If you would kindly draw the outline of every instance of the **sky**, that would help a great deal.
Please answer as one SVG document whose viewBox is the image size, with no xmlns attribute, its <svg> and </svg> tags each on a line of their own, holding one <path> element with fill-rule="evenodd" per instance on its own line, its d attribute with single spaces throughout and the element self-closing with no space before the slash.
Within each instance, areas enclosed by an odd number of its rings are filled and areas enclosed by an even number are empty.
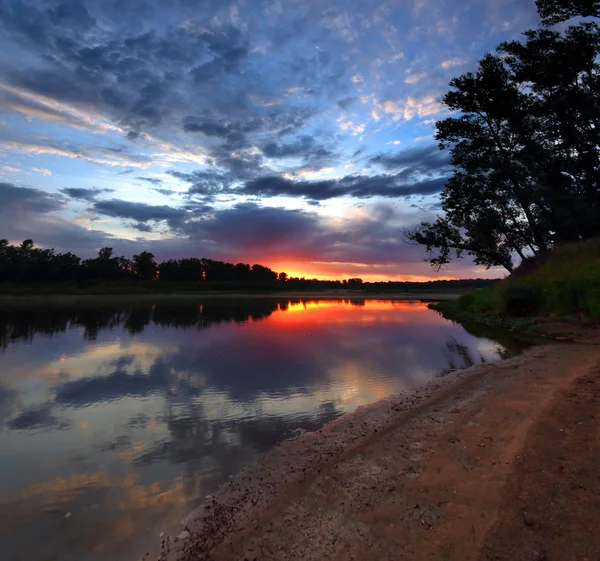
<svg viewBox="0 0 600 561">
<path fill-rule="evenodd" d="M 106 245 L 127 256 L 149 249 L 159 260 L 192 256 L 236 262 L 260 263 L 295 276 L 344 279 L 357 276 L 367 280 L 417 280 L 503 276 L 498 269 L 487 271 L 462 258 L 438 273 L 425 262 L 425 249 L 406 244 L 401 232 L 440 213 L 439 194 L 451 170 L 448 154 L 439 150 L 434 139 L 436 121 L 449 115 L 440 102 L 451 78 L 474 69 L 482 55 L 539 23 L 533 0 L 130 0 L 3 0 L 0 4 L 0 224 L 0 236 L 16 243 L 31 237 L 38 245 L 89 257 Z"/>
</svg>

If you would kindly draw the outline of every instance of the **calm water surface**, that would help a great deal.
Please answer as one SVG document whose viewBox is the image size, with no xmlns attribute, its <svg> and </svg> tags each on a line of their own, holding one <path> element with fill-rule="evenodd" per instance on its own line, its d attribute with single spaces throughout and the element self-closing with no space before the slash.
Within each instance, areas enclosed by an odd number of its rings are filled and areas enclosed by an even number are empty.
<svg viewBox="0 0 600 561">
<path fill-rule="evenodd" d="M 282 441 L 304 430 L 314 430 L 348 411 L 427 381 L 444 369 L 497 359 L 515 350 L 488 339 L 477 338 L 417 302 L 389 301 L 296 301 L 267 299 L 179 304 L 160 303 L 130 307 L 65 308 L 0 310 L 0 556 L 5 560 L 74 561 L 134 560 L 159 543 L 159 533 L 174 531 L 180 519 L 233 474 Z"/>
</svg>

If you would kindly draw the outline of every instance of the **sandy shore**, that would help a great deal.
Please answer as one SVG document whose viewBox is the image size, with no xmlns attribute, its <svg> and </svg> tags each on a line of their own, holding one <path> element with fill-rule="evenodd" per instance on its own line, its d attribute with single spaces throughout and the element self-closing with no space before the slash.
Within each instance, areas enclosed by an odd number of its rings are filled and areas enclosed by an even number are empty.
<svg viewBox="0 0 600 561">
<path fill-rule="evenodd" d="M 444 559 L 462 561 L 473 559 L 526 560 L 600 559 L 600 476 L 600 348 L 598 339 L 587 343 L 555 344 L 531 349 L 519 357 L 450 374 L 408 393 L 357 410 L 313 434 L 306 434 L 275 449 L 257 465 L 242 471 L 182 522 L 182 535 L 163 539 L 161 561 L 208 560 L 383 560 Z"/>
</svg>

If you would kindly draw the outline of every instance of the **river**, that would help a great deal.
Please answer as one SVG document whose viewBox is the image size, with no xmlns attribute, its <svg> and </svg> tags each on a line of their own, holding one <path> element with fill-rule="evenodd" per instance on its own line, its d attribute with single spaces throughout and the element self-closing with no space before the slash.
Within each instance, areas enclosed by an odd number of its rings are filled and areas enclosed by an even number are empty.
<svg viewBox="0 0 600 561">
<path fill-rule="evenodd" d="M 134 561 L 159 543 L 162 532 L 174 532 L 180 519 L 238 470 L 254 462 L 273 447 L 303 431 L 311 431 L 364 404 L 410 389 L 447 370 L 500 359 L 520 349 L 472 335 L 419 302 L 370 300 L 295 300 L 271 298 L 192 302 L 119 305 L 20 307 L 0 310 L 0 553 L 8 561 Z"/>
</svg>

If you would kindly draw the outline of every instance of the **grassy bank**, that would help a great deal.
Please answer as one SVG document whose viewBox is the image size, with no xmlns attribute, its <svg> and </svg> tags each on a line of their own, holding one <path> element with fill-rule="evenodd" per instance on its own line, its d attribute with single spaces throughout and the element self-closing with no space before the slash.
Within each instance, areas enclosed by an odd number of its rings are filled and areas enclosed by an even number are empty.
<svg viewBox="0 0 600 561">
<path fill-rule="evenodd" d="M 446 317 L 462 323 L 475 323 L 519 329 L 529 326 L 537 317 L 548 316 L 560 319 L 571 319 L 595 321 L 600 320 L 600 239 L 592 239 L 559 247 L 544 255 L 526 260 L 511 275 L 494 286 L 470 292 L 454 302 L 443 302 L 431 306 Z"/>
</svg>

